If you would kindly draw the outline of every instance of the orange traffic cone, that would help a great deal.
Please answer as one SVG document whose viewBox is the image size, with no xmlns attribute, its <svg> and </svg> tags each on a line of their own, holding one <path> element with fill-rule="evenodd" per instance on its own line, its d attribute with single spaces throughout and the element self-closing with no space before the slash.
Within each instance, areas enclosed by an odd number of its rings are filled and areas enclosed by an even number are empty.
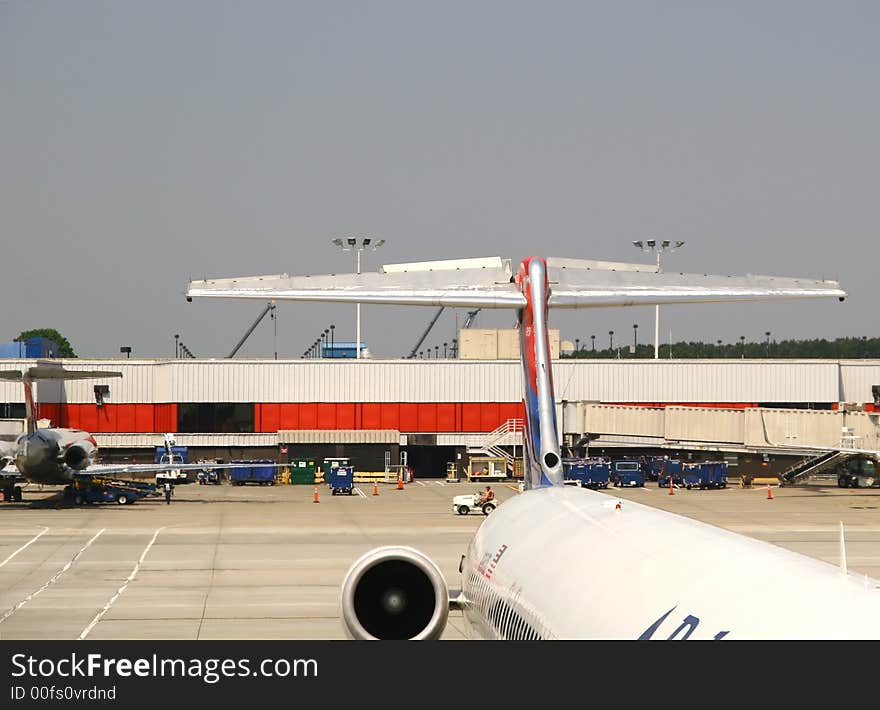
<svg viewBox="0 0 880 710">
<path fill-rule="evenodd" d="M 767 499 L 772 501 L 773 497 L 772 492 L 770 484 L 767 484 Z"/>
<path fill-rule="evenodd" d="M 620 510 L 622 509 L 621 502 L 618 500 L 616 503 L 615 508 L 616 510 Z"/>
<path fill-rule="evenodd" d="M 314 490 L 313 504 L 314 503 L 319 503 L 319 497 L 317 485 Z"/>
<path fill-rule="evenodd" d="M 378 486 L 377 482 L 374 482 L 374 489 L 373 494 L 374 496 L 378 496 L 379 495 L 378 490 Z"/>
<path fill-rule="evenodd" d="M 402 474 L 398 479 L 397 486 L 397 490 L 403 490 L 404 488 Z"/>
<path fill-rule="evenodd" d="M 671 476 L 670 475 L 669 482 L 669 495 L 674 495 L 673 484 L 673 480 Z"/>
</svg>

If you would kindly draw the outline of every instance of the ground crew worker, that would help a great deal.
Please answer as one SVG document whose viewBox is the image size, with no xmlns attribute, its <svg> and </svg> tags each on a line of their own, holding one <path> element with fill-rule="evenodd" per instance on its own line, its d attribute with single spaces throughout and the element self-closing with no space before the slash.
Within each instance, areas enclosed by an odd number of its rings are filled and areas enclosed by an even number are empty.
<svg viewBox="0 0 880 710">
<path fill-rule="evenodd" d="M 487 485 L 485 492 L 481 493 L 480 504 L 484 503 L 489 501 L 494 500 L 494 493 L 490 485 Z"/>
<path fill-rule="evenodd" d="M 164 489 L 166 504 L 170 504 L 172 492 L 172 486 L 170 482 L 166 481 L 164 484 Z"/>
</svg>

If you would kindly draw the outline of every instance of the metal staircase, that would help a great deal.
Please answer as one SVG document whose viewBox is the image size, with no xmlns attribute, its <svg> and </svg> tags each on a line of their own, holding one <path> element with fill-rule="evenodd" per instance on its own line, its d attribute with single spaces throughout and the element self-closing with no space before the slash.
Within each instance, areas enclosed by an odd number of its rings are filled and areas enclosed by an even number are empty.
<svg viewBox="0 0 880 710">
<path fill-rule="evenodd" d="M 791 484 L 829 469 L 857 455 L 856 453 L 834 450 L 830 450 L 804 460 L 780 473 L 778 477 L 780 486 Z"/>
<path fill-rule="evenodd" d="M 509 470 L 514 470 L 515 463 L 515 456 L 502 447 L 522 445 L 522 440 L 524 428 L 524 422 L 522 418 L 507 419 L 507 421 L 488 434 L 479 442 L 468 446 L 467 450 L 468 454 L 483 454 L 504 459 Z"/>
</svg>

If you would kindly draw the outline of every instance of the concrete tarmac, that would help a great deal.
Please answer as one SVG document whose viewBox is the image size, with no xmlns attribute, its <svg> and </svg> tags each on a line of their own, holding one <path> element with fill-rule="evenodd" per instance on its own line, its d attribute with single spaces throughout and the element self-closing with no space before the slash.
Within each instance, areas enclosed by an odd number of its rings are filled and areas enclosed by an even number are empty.
<svg viewBox="0 0 880 710">
<path fill-rule="evenodd" d="M 457 515 L 452 512 L 452 496 L 481 489 L 482 485 L 418 478 L 402 490 L 380 483 L 378 496 L 364 483 L 350 496 L 331 496 L 326 485 L 318 485 L 319 503 L 313 503 L 314 486 L 242 486 L 189 484 L 177 487 L 170 506 L 161 498 L 146 498 L 131 505 L 97 504 L 76 507 L 62 500 L 59 488 L 26 487 L 24 503 L 0 503 L 0 639 L 344 639 L 339 610 L 339 588 L 346 571 L 358 556 L 377 545 L 404 544 L 421 549 L 437 563 L 452 589 L 459 586 L 458 564 L 468 542 L 485 517 L 481 514 Z M 607 489 L 606 495 L 633 500 L 707 522 L 837 564 L 839 521 L 844 523 L 849 571 L 880 577 L 880 489 L 840 489 L 832 484 L 772 488 L 773 499 L 768 499 L 766 487 L 673 491 L 648 483 L 644 489 Z M 443 638 L 464 639 L 461 613 L 453 612 Z M 494 485 L 500 503 L 519 493 L 514 485 Z M 761 599 L 757 590 L 755 606 L 772 605 L 778 600 Z"/>
</svg>

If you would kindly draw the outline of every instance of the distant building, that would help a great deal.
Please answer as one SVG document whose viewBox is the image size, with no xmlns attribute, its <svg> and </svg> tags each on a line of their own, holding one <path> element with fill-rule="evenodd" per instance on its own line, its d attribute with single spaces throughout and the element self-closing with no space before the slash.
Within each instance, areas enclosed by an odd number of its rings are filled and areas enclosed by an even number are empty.
<svg viewBox="0 0 880 710">
<path fill-rule="evenodd" d="M 516 329 L 486 329 L 470 328 L 459 330 L 459 349 L 458 358 L 464 360 L 520 360 L 520 331 Z M 556 329 L 548 329 L 548 337 L 551 359 L 556 360 L 560 358 L 560 331 Z"/>
<path fill-rule="evenodd" d="M 321 349 L 321 356 L 324 358 L 356 358 L 356 350 L 357 344 L 353 341 L 351 342 L 337 342 L 322 344 Z M 366 343 L 362 341 L 361 346 L 361 358 L 367 358 L 371 356 L 367 347 Z"/>
<path fill-rule="evenodd" d="M 55 341 L 42 337 L 34 337 L 23 341 L 14 341 L 0 345 L 0 358 L 53 358 L 59 356 L 59 346 Z"/>
</svg>

